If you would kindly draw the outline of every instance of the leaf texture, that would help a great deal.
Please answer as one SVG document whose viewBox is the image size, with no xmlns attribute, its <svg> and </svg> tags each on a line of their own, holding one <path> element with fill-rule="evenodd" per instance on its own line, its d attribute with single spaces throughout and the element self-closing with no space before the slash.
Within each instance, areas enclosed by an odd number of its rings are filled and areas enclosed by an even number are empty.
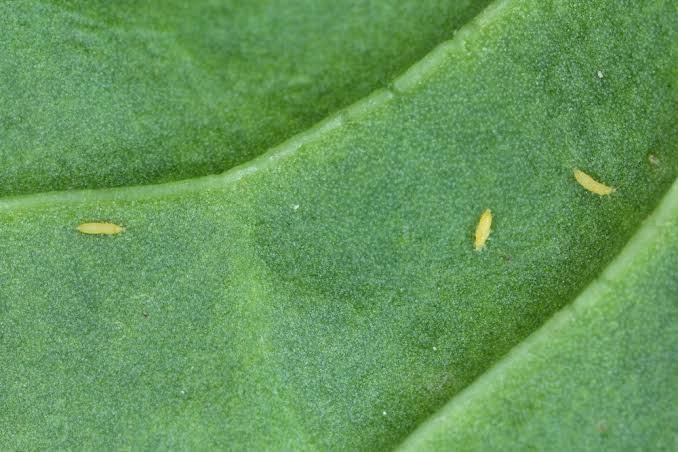
<svg viewBox="0 0 678 452">
<path fill-rule="evenodd" d="M 636 2 L 605 0 L 574 2 L 525 0 L 498 2 L 383 90 L 342 111 L 263 156 L 222 175 L 162 185 L 33 195 L 0 200 L 0 341 L 0 404 L 1 448 L 190 448 L 379 449 L 396 447 L 433 414 L 583 292 L 619 254 L 665 194 L 678 174 L 676 127 L 676 4 L 670 1 Z M 623 301 L 604 304 L 611 317 L 650 282 L 642 273 L 607 289 Z M 583 189 L 572 176 L 575 166 L 618 189 L 602 198 Z M 482 253 L 474 250 L 473 235 L 480 213 L 492 209 L 492 232 Z M 675 236 L 664 227 L 660 240 L 669 250 L 646 266 L 675 269 Z M 126 229 L 117 235 L 94 236 L 77 233 L 76 226 L 88 222 L 114 223 Z M 554 338 L 554 347 L 583 347 L 591 332 L 579 326 Z M 478 421 L 505 411 L 499 400 L 489 408 L 468 408 Z M 657 294 L 668 294 L 674 283 L 666 269 L 654 283 Z M 631 322 L 632 328 L 655 327 L 660 311 L 638 311 L 653 322 Z M 655 445 L 670 442 L 671 428 L 655 429 Z M 537 364 L 513 372 L 534 370 L 535 379 L 545 368 Z M 492 433 L 499 444 L 510 426 Z M 634 337 L 656 338 L 643 328 Z M 473 446 L 472 429 L 461 444 Z M 593 376 L 603 368 L 585 367 Z M 538 438 L 539 428 L 524 431 Z"/>
<path fill-rule="evenodd" d="M 0 196 L 79 188 L 98 188 L 155 183 L 219 173 L 247 161 L 311 125 L 337 109 L 355 101 L 387 83 L 474 16 L 490 0 L 344 1 L 314 0 L 275 1 L 193 0 L 138 0 L 94 1 L 60 0 L 11 0 L 0 2 L 0 181 Z"/>
</svg>

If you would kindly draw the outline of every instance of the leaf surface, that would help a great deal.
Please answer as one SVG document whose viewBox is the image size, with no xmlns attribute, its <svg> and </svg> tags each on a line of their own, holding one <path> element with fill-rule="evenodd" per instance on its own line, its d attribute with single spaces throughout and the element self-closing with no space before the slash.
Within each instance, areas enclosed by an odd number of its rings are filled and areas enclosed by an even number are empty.
<svg viewBox="0 0 678 452">
<path fill-rule="evenodd" d="M 0 196 L 56 190 L 147 184 L 219 173 L 244 162 L 312 125 L 320 119 L 381 87 L 473 17 L 490 0 L 350 1 L 310 0 L 289 1 L 179 0 L 66 1 L 11 0 L 0 2 L 0 179 Z"/>
<path fill-rule="evenodd" d="M 223 175 L 148 187 L 33 195 L 0 200 L 0 326 L 2 345 L 0 356 L 0 425 L 14 428 L 0 431 L 0 445 L 10 448 L 214 448 L 367 449 L 395 447 L 440 407 L 473 382 L 559 310 L 577 298 L 626 245 L 675 180 L 678 169 L 676 130 L 676 5 L 668 1 L 633 3 L 605 0 L 573 2 L 501 1 L 395 81 L 392 89 L 380 91 L 256 160 Z M 493 212 L 492 232 L 483 251 L 474 251 L 473 234 L 480 214 L 489 207 Z M 585 190 L 573 179 L 574 166 L 617 190 L 603 198 Z M 108 222 L 124 226 L 125 232 L 109 236 L 81 235 L 74 229 L 84 222 Z M 657 279 L 658 294 L 672 288 L 671 279 Z M 578 344 L 588 339 L 572 333 Z"/>
<path fill-rule="evenodd" d="M 489 372 L 460 394 L 408 439 L 400 450 L 670 450 L 675 449 L 678 395 L 675 389 L 678 366 L 675 353 L 678 331 L 675 320 L 678 316 L 676 266 L 678 262 L 678 183 L 674 185 L 659 208 L 646 222 L 613 263 L 568 307 L 554 316 L 545 326 L 514 350 Z"/>
</svg>

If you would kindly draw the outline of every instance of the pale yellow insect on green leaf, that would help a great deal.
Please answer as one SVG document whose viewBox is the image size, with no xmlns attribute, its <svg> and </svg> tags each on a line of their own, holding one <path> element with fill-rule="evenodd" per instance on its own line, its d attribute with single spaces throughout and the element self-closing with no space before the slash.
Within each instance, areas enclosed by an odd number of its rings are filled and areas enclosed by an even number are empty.
<svg viewBox="0 0 678 452">
<path fill-rule="evenodd" d="M 491 232 L 492 214 L 490 209 L 486 209 L 481 215 L 475 231 L 475 241 L 474 243 L 476 252 L 485 248 L 486 242 Z"/>
<path fill-rule="evenodd" d="M 574 176 L 577 181 L 582 187 L 591 192 L 602 196 L 612 194 L 615 190 L 615 188 L 606 185 L 597 181 L 590 176 L 579 169 L 575 168 L 574 171 Z"/>
<path fill-rule="evenodd" d="M 92 222 L 88 223 L 84 223 L 79 225 L 76 229 L 80 232 L 84 234 L 105 235 L 112 235 L 117 234 L 122 232 L 126 229 L 119 225 L 113 223 L 101 222 Z"/>
</svg>

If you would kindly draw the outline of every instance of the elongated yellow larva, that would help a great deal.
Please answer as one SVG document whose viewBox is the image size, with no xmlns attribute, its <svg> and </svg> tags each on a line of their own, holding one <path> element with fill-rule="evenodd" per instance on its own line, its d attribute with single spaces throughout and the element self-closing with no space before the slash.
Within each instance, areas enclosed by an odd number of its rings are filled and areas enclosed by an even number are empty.
<svg viewBox="0 0 678 452">
<path fill-rule="evenodd" d="M 615 191 L 615 188 L 608 186 L 597 181 L 587 174 L 580 170 L 575 168 L 574 171 L 574 176 L 578 183 L 587 190 L 591 192 L 602 196 L 604 195 L 608 195 Z"/>
<path fill-rule="evenodd" d="M 92 222 L 90 223 L 84 223 L 77 226 L 77 230 L 82 233 L 87 234 L 110 235 L 118 234 L 126 229 L 119 225 L 113 223 L 97 222 Z"/>
<path fill-rule="evenodd" d="M 481 215 L 475 232 L 475 250 L 478 251 L 482 250 L 485 246 L 485 244 L 491 232 L 492 214 L 490 209 L 486 209 Z"/>
</svg>

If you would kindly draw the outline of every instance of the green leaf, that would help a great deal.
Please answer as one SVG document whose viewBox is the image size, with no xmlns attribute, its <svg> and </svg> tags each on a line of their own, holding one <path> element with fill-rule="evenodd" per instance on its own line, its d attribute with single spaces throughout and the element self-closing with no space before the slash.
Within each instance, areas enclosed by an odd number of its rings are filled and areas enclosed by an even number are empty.
<svg viewBox="0 0 678 452">
<path fill-rule="evenodd" d="M 64 0 L 13 0 L 0 2 L 0 139 L 0 196 L 77 188 L 96 188 L 154 183 L 218 173 L 242 163 L 385 84 L 475 15 L 490 0 L 413 0 L 390 2 L 340 2 L 328 0 L 263 1 L 149 0 L 86 1 Z"/>
<path fill-rule="evenodd" d="M 597 401 L 587 388 L 604 387 L 614 399 L 600 412 L 605 429 L 625 432 L 606 445 L 672 444 L 675 376 L 670 358 L 677 331 L 669 323 L 676 265 L 675 195 L 664 196 L 678 174 L 677 100 L 678 15 L 674 2 L 500 0 L 384 90 L 341 112 L 261 157 L 222 175 L 154 186 L 41 194 L 0 200 L 0 405 L 1 448 L 189 448 L 383 449 L 398 446 L 421 425 L 411 444 L 471 445 L 496 417 L 499 428 L 487 428 L 487 444 L 504 444 L 515 420 L 497 393 L 503 375 L 524 378 L 530 394 L 517 393 L 522 419 L 545 416 L 524 428 L 524 444 L 547 449 L 558 421 L 559 394 L 539 405 L 551 392 L 535 385 L 551 363 L 554 387 L 582 391 L 572 397 L 591 420 Z M 439 416 L 457 412 L 456 397 L 489 405 L 462 405 L 471 418 L 458 436 L 436 436 L 435 424 L 425 420 L 451 400 Z M 644 411 L 641 427 L 654 418 L 657 428 L 618 427 L 629 415 L 609 416 L 627 397 L 639 406 L 666 392 L 666 401 Z M 600 197 L 579 186 L 571 173 L 575 166 L 617 190 L 609 196 Z M 495 214 L 485 250 L 474 251 L 473 234 L 479 215 L 488 207 Z M 104 220 L 127 228 L 118 235 L 90 236 L 76 232 L 77 224 Z M 571 302 L 564 328 L 548 326 L 525 344 L 520 343 Z M 571 431 L 566 412 L 563 431 L 585 445 L 600 441 L 596 430 Z M 653 290 L 660 302 L 655 309 L 623 301 Z M 641 226 L 663 197 L 656 228 Z M 647 382 L 658 386 L 638 395 L 624 393 Z M 573 373 L 567 363 L 583 363 L 575 381 L 567 382 Z M 629 339 L 628 356 L 622 344 L 610 346 L 618 337 Z M 525 349 L 537 352 L 534 361 L 524 362 Z M 503 358 L 508 364 L 482 376 Z M 599 385 L 585 386 L 586 377 L 598 378 Z M 598 368 L 597 356 L 611 360 Z M 591 355 L 580 352 L 591 341 Z"/>
<path fill-rule="evenodd" d="M 678 184 L 675 184 L 658 209 L 647 221 L 612 264 L 569 306 L 557 314 L 543 327 L 471 386 L 458 395 L 437 415 L 410 437 L 402 450 L 542 450 L 675 450 L 678 395 L 675 388 L 678 365 L 675 356 L 678 282 L 675 273 L 678 254 Z"/>
</svg>

